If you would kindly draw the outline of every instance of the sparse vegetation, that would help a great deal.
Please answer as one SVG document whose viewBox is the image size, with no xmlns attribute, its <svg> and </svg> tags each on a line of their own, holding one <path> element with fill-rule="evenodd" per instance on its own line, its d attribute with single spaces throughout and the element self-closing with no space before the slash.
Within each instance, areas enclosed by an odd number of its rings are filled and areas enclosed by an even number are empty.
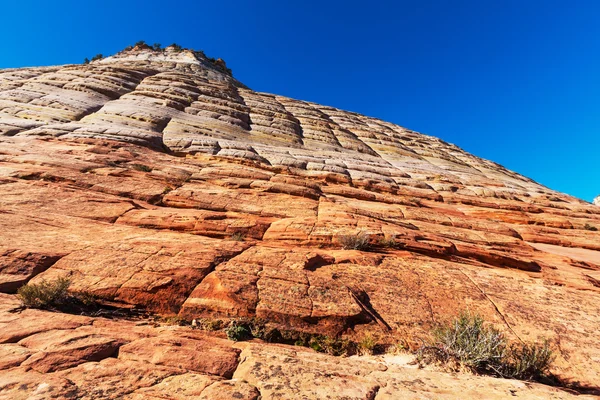
<svg viewBox="0 0 600 400">
<path fill-rule="evenodd" d="M 231 321 L 225 329 L 225 333 L 230 340 L 237 341 L 241 341 L 256 338 L 273 343 L 279 343 L 292 344 L 298 346 L 309 347 L 316 351 L 338 356 L 342 356 L 356 353 L 357 349 L 357 344 L 342 338 L 303 332 L 292 330 L 280 330 L 276 328 L 268 326 L 265 321 L 258 318 L 240 318 Z M 208 323 L 205 319 L 201 322 L 197 321 L 196 326 L 201 329 Z M 371 343 L 364 343 L 365 347 L 371 347 Z M 220 320 L 218 326 L 214 330 L 218 329 L 222 326 Z M 372 346 L 373 348 L 377 345 L 373 342 Z"/>
<path fill-rule="evenodd" d="M 130 164 L 131 168 L 132 168 L 135 170 L 143 172 L 151 172 L 152 170 L 152 168 L 143 164 L 139 164 L 135 163 L 134 164 Z"/>
<path fill-rule="evenodd" d="M 84 59 L 83 64 L 87 64 L 86 65 L 90 63 L 90 61 L 87 57 L 85 58 Z"/>
<path fill-rule="evenodd" d="M 161 51 L 163 50 L 160 43 L 155 43 L 152 45 L 152 49 L 156 51 Z"/>
<path fill-rule="evenodd" d="M 225 332 L 228 338 L 233 341 L 240 341 L 250 339 L 252 336 L 248 324 L 242 321 L 232 320 L 228 326 L 225 330 Z"/>
<path fill-rule="evenodd" d="M 390 236 L 386 237 L 381 237 L 379 241 L 379 245 L 382 247 L 387 248 L 395 248 L 399 247 L 399 245 L 394 234 Z"/>
<path fill-rule="evenodd" d="M 62 277 L 52 281 L 43 280 L 38 283 L 30 283 L 19 288 L 17 295 L 26 307 L 44 309 L 56 307 L 66 302 L 69 298 L 68 289 L 70 285 L 70 279 Z"/>
<path fill-rule="evenodd" d="M 99 308 L 98 297 L 90 292 L 84 291 L 71 292 L 68 290 L 71 282 L 69 278 L 61 277 L 52 281 L 42 280 L 38 283 L 29 283 L 19 288 L 17 295 L 25 307 L 44 309 L 55 309 L 64 312 L 79 314 L 96 312 Z"/>
<path fill-rule="evenodd" d="M 105 57 L 100 53 L 92 57 L 91 61 L 95 61 L 103 59 Z"/>
<path fill-rule="evenodd" d="M 230 239 L 234 241 L 240 241 L 240 242 L 245 240 L 245 235 L 241 232 L 236 232 L 231 235 Z"/>
<path fill-rule="evenodd" d="M 178 44 L 174 43 L 167 47 L 171 47 L 174 51 L 179 52 L 181 52 L 183 50 L 182 46 L 181 46 Z"/>
<path fill-rule="evenodd" d="M 377 344 L 376 340 L 373 336 L 369 334 L 365 334 L 362 339 L 357 342 L 356 347 L 357 353 L 360 355 L 373 355 Z"/>
<path fill-rule="evenodd" d="M 187 325 L 187 321 L 184 319 L 178 316 L 171 316 L 169 317 L 165 317 L 162 322 L 168 325 L 183 326 Z"/>
<path fill-rule="evenodd" d="M 345 339 L 332 337 L 324 335 L 311 335 L 307 345 L 316 351 L 336 356 L 345 356 L 352 353 L 352 343 Z"/>
<path fill-rule="evenodd" d="M 339 235 L 337 238 L 343 249 L 348 250 L 360 250 L 367 251 L 370 247 L 370 236 L 363 232 L 359 232 L 355 234 L 351 234 Z"/>
<path fill-rule="evenodd" d="M 192 322 L 192 327 L 203 330 L 210 331 L 216 331 L 222 329 L 223 325 L 223 321 L 216 319 L 201 318 L 201 319 L 196 320 L 195 318 Z"/>
<path fill-rule="evenodd" d="M 509 367 L 504 370 L 504 376 L 511 378 L 526 380 L 539 380 L 547 374 L 550 366 L 554 360 L 554 356 L 552 351 L 548 342 L 545 341 L 541 344 L 527 344 L 513 345 L 509 348 L 507 366 Z"/>
<path fill-rule="evenodd" d="M 144 41 L 142 40 L 135 43 L 134 47 L 145 48 L 152 48 Z"/>
<path fill-rule="evenodd" d="M 586 223 L 584 227 L 585 230 L 592 231 L 598 231 L 598 228 L 589 224 L 590 223 Z"/>
<path fill-rule="evenodd" d="M 529 380 L 539 380 L 546 376 L 554 357 L 547 341 L 542 344 L 515 344 L 509 345 L 504 335 L 496 328 L 486 323 L 481 316 L 467 312 L 463 312 L 450 323 L 439 327 L 433 332 L 434 340 L 431 345 L 423 346 L 417 353 L 418 361 L 423 364 L 437 363 L 453 368 L 462 367 L 474 372 L 509 378 Z"/>
</svg>

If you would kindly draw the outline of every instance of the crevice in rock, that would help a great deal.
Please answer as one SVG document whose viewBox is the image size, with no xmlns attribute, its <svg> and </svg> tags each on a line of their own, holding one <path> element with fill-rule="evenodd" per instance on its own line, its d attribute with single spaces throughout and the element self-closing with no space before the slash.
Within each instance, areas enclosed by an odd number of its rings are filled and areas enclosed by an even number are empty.
<svg viewBox="0 0 600 400">
<path fill-rule="evenodd" d="M 462 270 L 462 268 L 458 267 L 457 270 L 463 274 L 478 290 L 492 305 L 502 320 L 508 328 L 515 336 L 521 343 L 526 344 L 515 331 L 509 323 L 506 318 L 500 310 L 496 303 L 493 300 L 471 277 Z"/>
<path fill-rule="evenodd" d="M 422 283 L 420 275 L 417 271 L 413 269 L 412 271 L 417 277 L 417 283 L 419 287 L 419 293 L 425 300 L 428 306 L 428 308 L 430 315 L 432 324 L 435 324 L 436 322 L 435 320 L 433 308 L 430 300 L 427 295 L 423 292 L 422 285 Z"/>
<path fill-rule="evenodd" d="M 346 287 L 350 294 L 355 301 L 363 311 L 367 314 L 386 332 L 390 332 L 392 329 L 389 325 L 373 307 L 370 302 L 370 299 L 368 295 L 364 290 L 347 286 Z"/>
<path fill-rule="evenodd" d="M 372 390 L 367 393 L 366 400 L 375 400 L 381 388 L 381 386 L 380 385 L 376 385 Z"/>
</svg>

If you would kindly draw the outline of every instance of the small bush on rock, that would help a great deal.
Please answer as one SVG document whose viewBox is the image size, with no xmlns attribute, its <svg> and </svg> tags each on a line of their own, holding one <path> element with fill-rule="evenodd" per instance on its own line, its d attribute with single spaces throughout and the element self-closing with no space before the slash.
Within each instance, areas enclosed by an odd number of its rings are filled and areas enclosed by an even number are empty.
<svg viewBox="0 0 600 400">
<path fill-rule="evenodd" d="M 370 237 L 367 233 L 360 232 L 356 234 L 342 235 L 338 235 L 338 240 L 344 250 L 368 250 L 370 247 Z"/>
<path fill-rule="evenodd" d="M 251 332 L 249 327 L 245 322 L 241 321 L 232 320 L 229 325 L 225 330 L 225 332 L 228 338 L 233 341 L 241 341 L 246 340 L 252 338 Z"/>
<path fill-rule="evenodd" d="M 463 367 L 477 373 L 482 373 L 507 378 L 527 380 L 540 380 L 547 376 L 549 368 L 554 359 L 553 353 L 547 341 L 542 344 L 516 344 L 508 345 L 506 337 L 497 329 L 485 323 L 482 317 L 468 312 L 463 312 L 450 323 L 437 328 L 433 333 L 434 339 L 433 344 L 421 348 L 417 353 L 417 358 L 420 363 L 439 363 L 452 367 Z"/>
<path fill-rule="evenodd" d="M 377 341 L 375 339 L 372 335 L 366 334 L 356 345 L 356 350 L 359 355 L 373 355 L 375 351 L 377 345 Z"/>
<path fill-rule="evenodd" d="M 502 333 L 492 326 L 485 325 L 483 318 L 477 315 L 472 315 L 467 312 L 463 312 L 453 322 L 448 325 L 440 327 L 434 331 L 435 340 L 442 353 L 448 359 L 454 359 L 464 366 L 477 371 L 484 371 L 491 369 L 498 365 L 505 355 L 506 347 L 506 342 Z"/>
<path fill-rule="evenodd" d="M 177 52 L 181 52 L 183 50 L 182 46 L 181 46 L 178 44 L 174 43 L 167 47 L 173 48 L 172 49 Z"/>
<path fill-rule="evenodd" d="M 151 172 L 152 170 L 152 168 L 148 166 L 141 164 L 130 164 L 131 168 L 132 168 L 135 170 L 143 172 Z"/>
<path fill-rule="evenodd" d="M 145 48 L 152 48 L 144 41 L 142 40 L 135 43 L 134 47 Z"/>
<path fill-rule="evenodd" d="M 387 237 L 381 237 L 379 241 L 379 245 L 382 247 L 387 248 L 392 248 L 392 249 L 400 247 L 399 243 L 397 242 L 395 234 Z"/>
<path fill-rule="evenodd" d="M 230 238 L 234 241 L 238 241 L 241 242 L 245 240 L 245 235 L 241 232 L 236 232 L 232 234 Z"/>
<path fill-rule="evenodd" d="M 503 377 L 526 380 L 540 380 L 546 376 L 551 365 L 554 360 L 554 356 L 548 342 L 545 341 L 541 344 L 527 344 L 513 345 L 510 347 L 507 355 L 508 357 L 505 368 L 503 372 Z"/>
<path fill-rule="evenodd" d="M 30 283 L 18 289 L 17 295 L 26 307 L 46 309 L 58 306 L 66 302 L 69 297 L 68 292 L 68 288 L 70 285 L 70 280 L 67 278 L 59 278 L 56 280 L 51 282 L 43 280 L 36 284 L 34 283 Z"/>
</svg>

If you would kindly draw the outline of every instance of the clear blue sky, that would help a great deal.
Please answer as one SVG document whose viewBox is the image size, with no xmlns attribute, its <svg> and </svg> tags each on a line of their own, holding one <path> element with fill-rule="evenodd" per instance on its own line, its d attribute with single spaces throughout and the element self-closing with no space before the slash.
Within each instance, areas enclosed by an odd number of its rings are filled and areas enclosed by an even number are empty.
<svg viewBox="0 0 600 400">
<path fill-rule="evenodd" d="M 471 153 L 500 163 L 554 189 L 589 200 L 600 193 L 600 1 L 509 0 L 315 1 L 205 1 L 22 0 L 2 2 L 0 33 L 0 68 L 75 63 L 99 53 L 112 54 L 139 40 L 166 45 L 175 42 L 225 59 L 237 78 L 255 90 L 308 100 L 376 117 L 455 143 Z"/>
</svg>

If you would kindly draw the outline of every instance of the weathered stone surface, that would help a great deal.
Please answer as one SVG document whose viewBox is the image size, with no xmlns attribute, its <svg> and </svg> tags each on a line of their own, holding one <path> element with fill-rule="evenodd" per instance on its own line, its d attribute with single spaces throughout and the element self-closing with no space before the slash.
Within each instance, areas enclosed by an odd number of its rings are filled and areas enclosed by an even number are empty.
<svg viewBox="0 0 600 400">
<path fill-rule="evenodd" d="M 512 397 L 565 399 L 573 397 L 570 394 L 538 384 L 465 375 L 450 375 L 398 365 L 384 359 L 364 359 L 352 357 L 341 361 L 308 351 L 281 346 L 275 347 L 265 347 L 254 345 L 247 345 L 242 353 L 242 361 L 234 376 L 256 386 L 264 398 L 357 399 L 457 399 L 472 398 L 503 399 Z"/>
<path fill-rule="evenodd" d="M 0 292 L 9 293 L 15 293 L 17 289 L 28 282 L 31 278 L 47 269 L 62 257 L 57 254 L 39 254 L 24 252 L 21 250 L 5 250 L 0 256 Z"/>
<path fill-rule="evenodd" d="M 157 52 L 139 47 L 90 64 L 0 71 L 0 293 L 0 395 L 10 398 L 56 396 L 86 398 L 166 398 L 174 387 L 173 396 L 254 398 L 258 396 L 313 397 L 342 386 L 352 398 L 382 398 L 398 396 L 439 397 L 478 392 L 501 397 L 507 389 L 555 396 L 511 383 L 469 377 L 444 391 L 441 385 L 415 384 L 449 377 L 410 370 L 407 380 L 389 377 L 389 385 L 373 374 L 350 373 L 347 386 L 341 384 L 339 360 L 320 356 L 329 371 L 310 363 L 301 367 L 308 379 L 260 366 L 255 372 L 239 368 L 237 352 L 220 340 L 131 322 L 22 309 L 13 294 L 22 284 L 68 276 L 71 291 L 93 293 L 105 305 L 187 319 L 257 317 L 283 329 L 356 338 L 368 333 L 382 336 L 387 343 L 418 343 L 432 327 L 467 308 L 480 313 L 514 340 L 549 339 L 558 356 L 552 372 L 594 387 L 600 380 L 600 230 L 600 209 L 586 202 L 551 190 L 497 164 L 469 154 L 452 144 L 376 119 L 320 105 L 252 91 L 233 78 L 222 66 L 198 53 L 173 49 Z M 343 250 L 343 236 L 367 236 L 369 249 Z M 252 347 L 252 357 L 277 359 L 279 346 Z M 290 353 L 289 360 L 305 363 L 304 356 Z M 325 380 L 321 389 L 309 384 L 316 378 Z M 295 379 L 293 392 L 283 388 Z"/>
<path fill-rule="evenodd" d="M 30 335 L 20 344 L 0 344 L 0 399 L 42 399 L 51 398 L 102 399 L 244 399 L 248 400 L 286 398 L 378 399 L 409 398 L 503 398 L 508 397 L 569 399 L 576 396 L 544 385 L 466 375 L 451 375 L 431 370 L 418 370 L 412 363 L 414 355 L 339 358 L 317 353 L 307 348 L 272 344 L 255 341 L 250 343 L 226 341 L 188 327 L 158 327 L 125 320 L 110 321 L 103 318 L 93 318 L 92 324 L 80 328 L 71 327 Z M 67 322 L 72 316 L 55 312 L 40 311 L 38 319 L 42 325 L 49 320 Z M 107 338 L 117 338 L 123 343 L 118 354 L 98 351 Z M 48 365 L 49 356 L 54 356 L 54 368 L 39 368 Z M 36 358 L 40 353 L 47 357 Z"/>
<path fill-rule="evenodd" d="M 169 335 L 165 337 L 146 338 L 134 341 L 122 347 L 119 352 L 119 360 L 144 361 L 163 366 L 174 367 L 185 370 L 230 378 L 237 366 L 239 351 L 231 348 L 227 341 L 196 335 L 192 338 L 174 338 Z"/>
</svg>

